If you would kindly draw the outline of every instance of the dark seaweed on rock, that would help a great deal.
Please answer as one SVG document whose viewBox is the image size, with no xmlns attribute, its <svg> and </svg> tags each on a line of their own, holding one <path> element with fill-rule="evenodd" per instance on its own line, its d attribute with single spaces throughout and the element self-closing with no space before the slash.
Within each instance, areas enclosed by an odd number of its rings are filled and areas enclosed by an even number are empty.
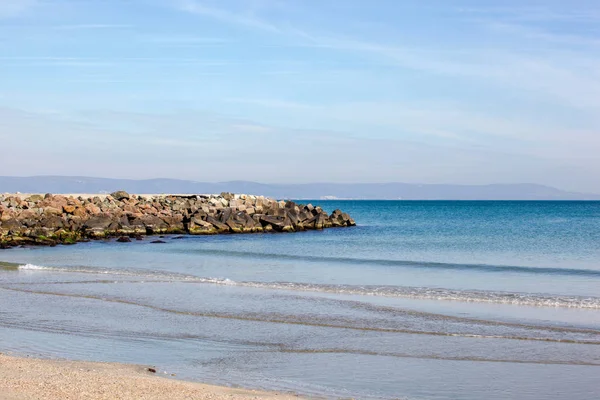
<svg viewBox="0 0 600 400">
<path fill-rule="evenodd" d="M 318 206 L 297 204 L 291 201 L 279 201 L 261 196 L 225 193 L 218 195 L 171 195 L 137 196 L 121 191 L 105 196 L 80 197 L 57 195 L 0 195 L 0 249 L 25 244 L 43 245 L 70 244 L 90 239 L 118 237 L 125 241 L 124 237 L 138 238 L 142 235 L 159 234 L 179 234 L 206 235 L 224 233 L 292 232 L 354 226 L 355 222 L 349 215 L 337 209 L 330 216 Z"/>
</svg>

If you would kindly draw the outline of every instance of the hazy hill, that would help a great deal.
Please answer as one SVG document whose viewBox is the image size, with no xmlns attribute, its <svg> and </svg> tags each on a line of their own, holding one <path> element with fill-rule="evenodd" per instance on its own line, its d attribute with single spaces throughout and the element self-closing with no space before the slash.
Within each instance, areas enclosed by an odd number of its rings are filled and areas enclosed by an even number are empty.
<svg viewBox="0 0 600 400">
<path fill-rule="evenodd" d="M 246 181 L 237 181 L 213 183 L 168 179 L 133 180 L 83 177 L 48 176 L 37 176 L 33 177 L 0 177 L 0 192 L 43 193 L 106 193 L 121 189 L 134 193 L 152 194 L 157 193 L 170 193 L 187 194 L 232 192 L 263 195 L 277 198 L 318 199 L 327 197 L 345 199 L 401 199 L 414 200 L 418 199 L 433 200 L 441 199 L 460 200 L 600 200 L 600 195 L 569 192 L 546 186 L 534 184 L 451 185 L 426 184 L 387 183 L 381 184 L 375 183 L 353 184 L 325 183 L 297 184 L 264 184 Z"/>
</svg>

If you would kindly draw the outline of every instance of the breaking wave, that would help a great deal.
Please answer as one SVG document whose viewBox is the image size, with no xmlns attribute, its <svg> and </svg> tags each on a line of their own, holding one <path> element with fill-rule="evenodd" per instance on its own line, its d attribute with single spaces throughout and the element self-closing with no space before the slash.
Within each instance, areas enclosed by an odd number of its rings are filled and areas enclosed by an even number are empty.
<svg viewBox="0 0 600 400">
<path fill-rule="evenodd" d="M 504 304 L 524 306 L 573 308 L 588 309 L 600 309 L 600 297 L 569 296 L 548 294 L 493 291 L 467 290 L 460 290 L 441 288 L 401 286 L 371 285 L 341 285 L 293 282 L 234 281 L 226 278 L 202 277 L 191 275 L 155 271 L 107 269 L 88 267 L 54 267 L 26 264 L 18 266 L 18 270 L 95 274 L 145 279 L 139 283 L 162 281 L 222 285 L 255 288 L 269 290 L 278 290 L 366 296 L 376 296 L 431 300 Z"/>
</svg>

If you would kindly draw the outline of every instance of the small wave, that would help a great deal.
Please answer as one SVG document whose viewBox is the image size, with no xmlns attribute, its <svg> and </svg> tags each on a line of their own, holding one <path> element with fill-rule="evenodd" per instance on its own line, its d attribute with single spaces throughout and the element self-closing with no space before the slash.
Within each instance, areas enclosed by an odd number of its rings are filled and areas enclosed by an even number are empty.
<svg viewBox="0 0 600 400">
<path fill-rule="evenodd" d="M 21 265 L 17 264 L 19 266 L 15 269 L 22 271 L 38 271 L 64 273 L 76 273 L 101 275 L 122 276 L 127 277 L 148 279 L 150 281 L 157 279 L 171 281 L 181 281 L 196 280 L 197 277 L 190 275 L 174 273 L 170 273 L 161 271 L 143 270 L 132 269 L 128 270 L 124 269 L 106 269 L 94 267 L 77 266 L 69 267 L 42 266 L 31 264 L 25 264 Z"/>
<path fill-rule="evenodd" d="M 281 290 L 289 290 L 330 293 L 335 294 L 393 297 L 429 300 L 471 302 L 503 304 L 527 306 L 596 309 L 600 309 L 600 298 L 594 297 L 545 295 L 539 294 L 484 291 L 468 290 L 456 290 L 440 288 L 389 286 L 364 286 L 342 285 L 323 285 L 302 283 L 280 282 L 267 283 L 257 282 L 244 282 L 234 283 L 230 281 L 226 284 L 250 287 Z M 215 279 L 211 279 L 211 283 L 222 283 Z"/>
<path fill-rule="evenodd" d="M 27 264 L 18 266 L 20 270 L 97 274 L 134 277 L 145 279 L 149 282 L 157 281 L 209 284 L 256 288 L 260 289 L 326 293 L 348 295 L 392 297 L 427 300 L 469 302 L 502 304 L 525 306 L 570 308 L 591 309 L 600 309 L 600 297 L 566 296 L 547 294 L 450 289 L 442 288 L 398 286 L 374 285 L 335 285 L 295 282 L 276 282 L 236 281 L 226 278 L 204 277 L 158 271 L 105 269 L 89 267 L 51 267 Z"/>
<path fill-rule="evenodd" d="M 43 266 L 31 264 L 18 265 L 18 270 L 27 271 L 37 271 L 60 272 L 67 272 L 84 273 L 101 274 L 122 275 L 126 275 L 137 276 L 138 274 L 134 272 L 130 272 L 121 270 L 103 269 L 87 267 L 61 267 Z"/>
<path fill-rule="evenodd" d="M 502 363 L 537 364 L 546 365 L 571 365 L 594 366 L 600 366 L 600 363 L 587 361 L 553 360 L 537 360 L 507 359 L 493 358 L 466 356 L 462 357 L 458 356 L 426 355 L 409 354 L 405 353 L 389 352 L 373 351 L 358 349 L 333 348 L 329 349 L 307 349 L 283 348 L 279 350 L 283 353 L 312 354 L 348 354 L 365 355 L 420 359 L 460 361 L 468 361 Z"/>
<path fill-rule="evenodd" d="M 180 253 L 194 253 L 242 258 L 257 258 L 255 259 L 298 261 L 324 263 L 336 263 L 360 265 L 372 265 L 398 267 L 405 267 L 427 269 L 438 269 L 471 271 L 488 272 L 492 273 L 497 272 L 503 273 L 508 272 L 534 274 L 580 276 L 584 277 L 586 276 L 600 278 L 600 270 L 596 270 L 573 268 L 518 266 L 504 265 L 450 263 L 408 260 L 365 258 L 335 257 L 267 253 L 223 250 L 215 249 L 204 249 L 184 250 L 172 249 L 169 251 Z"/>
<path fill-rule="evenodd" d="M 430 330 L 408 327 L 403 323 L 399 325 L 384 326 L 372 325 L 363 320 L 349 319 L 332 316 L 323 316 L 315 315 L 303 316 L 275 313 L 222 312 L 206 310 L 195 311 L 178 309 L 142 302 L 126 298 L 102 295 L 63 293 L 59 292 L 18 288 L 0 287 L 3 290 L 41 295 L 86 299 L 147 308 L 152 310 L 180 315 L 233 320 L 319 327 L 338 329 L 349 329 L 363 331 L 412 334 L 436 336 L 488 339 L 498 339 L 563 343 L 594 345 L 600 345 L 600 341 L 594 339 L 598 332 L 590 331 L 593 336 L 586 338 L 565 337 L 563 334 L 559 337 L 537 336 L 517 334 L 485 334 L 465 332 L 454 332 L 443 330 Z M 529 326 L 532 328 L 545 331 L 557 331 L 554 327 Z M 495 325 L 509 327 L 514 324 L 495 323 Z M 578 330 L 572 330 L 573 333 L 582 333 Z M 482 321 L 470 320 L 476 324 Z M 4 323 L 0 317 L 0 326 Z M 560 331 L 567 332 L 564 328 Z"/>
</svg>

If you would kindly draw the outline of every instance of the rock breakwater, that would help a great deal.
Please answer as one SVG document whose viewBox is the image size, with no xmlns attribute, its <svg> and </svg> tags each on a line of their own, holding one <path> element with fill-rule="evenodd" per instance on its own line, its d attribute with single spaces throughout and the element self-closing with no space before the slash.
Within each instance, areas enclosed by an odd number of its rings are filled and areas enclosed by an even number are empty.
<svg viewBox="0 0 600 400">
<path fill-rule="evenodd" d="M 70 195 L 0 195 L 0 247 L 6 248 L 26 244 L 50 245 L 61 244 L 70 244 L 91 239 L 100 239 L 110 237 L 138 237 L 155 234 L 181 234 L 204 235 L 227 233 L 290 232 L 354 226 L 354 220 L 346 213 L 336 209 L 330 216 L 319 206 L 297 204 L 292 201 L 279 201 L 261 196 L 225 193 L 218 195 L 130 195 L 122 190 L 109 195 L 83 196 Z"/>
</svg>

